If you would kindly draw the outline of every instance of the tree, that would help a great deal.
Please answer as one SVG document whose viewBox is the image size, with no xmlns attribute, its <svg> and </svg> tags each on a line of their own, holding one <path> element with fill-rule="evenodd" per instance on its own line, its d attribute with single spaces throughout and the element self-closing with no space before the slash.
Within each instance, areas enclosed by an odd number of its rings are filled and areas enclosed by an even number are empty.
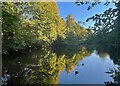
<svg viewBox="0 0 120 86">
<path fill-rule="evenodd" d="M 6 53 L 7 51 L 23 49 L 27 47 L 48 46 L 50 46 L 52 42 L 56 40 L 59 36 L 60 37 L 64 39 L 66 37 L 65 33 L 66 34 L 65 24 L 64 20 L 61 19 L 59 15 L 58 8 L 56 2 L 50 2 L 52 3 L 46 2 L 24 2 L 20 3 L 10 2 L 6 2 L 2 3 L 3 10 L 2 8 L 3 21 L 3 26 L 2 24 L 3 29 L 2 29 L 3 34 L 2 39 L 3 37 L 3 43 L 2 41 L 3 47 L 3 53 Z"/>
<path fill-rule="evenodd" d="M 117 8 L 110 8 L 107 10 L 102 14 L 97 14 L 87 19 L 86 22 L 90 21 L 88 20 L 93 20 L 95 22 L 94 25 L 95 26 L 90 26 L 90 29 L 94 30 L 94 32 L 90 38 L 89 43 L 91 40 L 91 43 L 99 43 L 99 44 L 103 43 L 114 44 L 118 44 L 120 43 L 119 36 L 120 33 L 119 28 L 119 18 L 120 20 L 119 16 L 120 12 L 120 8 L 119 4 L 120 6 L 120 1 L 116 2 L 114 2 L 114 3 L 116 7 Z M 87 11 L 88 10 L 92 9 L 92 7 L 96 7 L 94 6 L 100 4 L 100 2 L 94 2 L 88 7 Z M 78 2 L 80 1 L 76 2 L 76 4 L 80 5 L 84 4 L 88 4 L 89 2 L 84 3 L 82 2 Z M 111 3 L 106 0 L 107 1 L 103 4 L 107 6 Z M 102 39 L 99 39 L 100 38 Z"/>
</svg>

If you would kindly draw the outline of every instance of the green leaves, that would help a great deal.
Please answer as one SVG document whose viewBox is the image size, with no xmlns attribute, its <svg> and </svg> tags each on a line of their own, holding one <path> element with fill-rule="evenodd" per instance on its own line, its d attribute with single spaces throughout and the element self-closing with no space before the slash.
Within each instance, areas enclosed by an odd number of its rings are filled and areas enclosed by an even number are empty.
<svg viewBox="0 0 120 86">
<path fill-rule="evenodd" d="M 2 4 L 3 8 L 2 10 L 3 18 L 3 44 L 4 50 L 8 50 L 12 49 L 14 50 L 24 48 L 27 46 L 34 46 L 38 45 L 41 46 L 45 44 L 46 46 L 46 43 L 50 44 L 55 40 L 56 40 L 58 36 L 65 38 L 66 29 L 65 28 L 65 22 L 60 18 L 57 5 L 55 2 L 48 3 L 46 2 L 40 2 L 38 3 L 34 2 L 20 3 L 6 2 Z M 44 40 L 44 44 L 43 42 Z M 14 33 L 16 34 L 13 34 Z"/>
<path fill-rule="evenodd" d="M 8 50 L 12 49 L 14 50 L 18 49 L 22 49 L 28 46 L 34 47 L 37 46 L 49 46 L 60 38 L 63 40 L 68 41 L 64 43 L 69 43 L 71 39 L 72 42 L 73 40 L 73 44 L 79 44 L 80 40 L 83 41 L 87 39 L 88 35 L 88 31 L 80 26 L 75 20 L 76 19 L 72 18 L 72 15 L 68 15 L 66 22 L 62 19 L 60 18 L 57 5 L 55 2 L 48 3 L 46 2 L 37 2 L 19 3 L 14 3 L 10 2 L 12 3 L 3 3 L 3 7 L 2 11 L 3 15 L 3 46 L 4 48 L 2 49 Z"/>
<path fill-rule="evenodd" d="M 86 29 L 82 27 L 77 23 L 75 22 L 74 17 L 73 19 L 71 14 L 70 13 L 67 17 L 66 24 L 67 29 L 68 27 L 68 32 L 66 33 L 70 34 L 69 33 L 73 34 L 73 37 L 70 37 L 68 34 L 68 38 L 69 36 L 72 40 L 72 38 L 75 39 L 76 39 L 76 42 L 77 40 L 79 44 L 81 40 L 82 41 L 85 41 L 87 39 L 88 35 L 90 32 Z"/>
</svg>

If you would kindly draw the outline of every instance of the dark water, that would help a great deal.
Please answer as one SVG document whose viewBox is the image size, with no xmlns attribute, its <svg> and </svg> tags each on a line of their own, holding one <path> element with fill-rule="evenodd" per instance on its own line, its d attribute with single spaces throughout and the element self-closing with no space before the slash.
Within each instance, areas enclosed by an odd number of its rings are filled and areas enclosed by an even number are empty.
<svg viewBox="0 0 120 86">
<path fill-rule="evenodd" d="M 96 84 L 115 83 L 119 83 L 120 81 L 120 75 L 119 66 L 120 60 L 119 50 L 119 46 L 110 45 L 110 46 L 103 45 L 101 46 L 94 46 L 96 47 L 90 46 L 82 46 L 75 50 L 76 49 L 72 47 L 69 49 L 65 49 L 61 50 L 58 52 L 56 52 L 57 50 L 44 49 L 40 50 L 25 50 L 18 53 L 11 53 L 11 55 L 7 56 L 3 56 L 3 68 L 2 72 L 3 72 L 2 80 L 4 85 L 7 84 L 7 85 L 12 84 L 37 84 L 35 85 L 44 84 Z"/>
</svg>

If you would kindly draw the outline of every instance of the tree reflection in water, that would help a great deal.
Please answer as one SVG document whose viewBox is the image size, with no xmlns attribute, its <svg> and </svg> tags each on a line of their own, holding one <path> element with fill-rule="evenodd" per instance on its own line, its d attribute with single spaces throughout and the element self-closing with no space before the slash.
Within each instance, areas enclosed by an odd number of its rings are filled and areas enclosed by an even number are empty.
<svg viewBox="0 0 120 86">
<path fill-rule="evenodd" d="M 108 54 L 113 61 L 116 66 L 116 68 L 111 69 L 107 72 L 105 72 L 111 75 L 111 76 L 114 80 L 114 82 L 110 81 L 106 81 L 105 83 L 107 86 L 111 85 L 110 86 L 114 84 L 116 84 L 116 86 L 120 84 L 120 55 L 119 50 L 120 52 L 120 48 L 119 44 L 117 45 L 98 45 L 96 48 L 97 52 L 98 50 L 98 55 L 104 59 L 104 56 L 105 58 Z"/>
<path fill-rule="evenodd" d="M 65 69 L 68 74 L 73 70 L 75 66 L 79 65 L 79 62 L 84 58 L 91 55 L 95 49 L 97 50 L 97 54 L 102 58 L 105 59 L 105 57 L 109 55 L 113 60 L 115 64 L 119 65 L 120 61 L 119 56 L 120 56 L 118 52 L 118 48 L 113 46 L 114 47 L 106 46 L 97 46 L 94 48 L 90 46 L 81 46 L 77 53 L 69 52 L 72 50 L 66 49 L 69 50 L 65 52 L 58 55 L 56 52 L 48 49 L 36 50 L 31 51 L 33 52 L 26 51 L 20 52 L 20 53 L 13 56 L 14 55 L 7 56 L 7 59 L 5 55 L 3 59 L 3 77 L 4 85 L 6 81 L 8 85 L 9 84 L 34 84 L 38 85 L 50 84 L 56 84 L 58 83 L 58 79 L 61 72 Z M 114 72 L 111 77 L 114 77 L 115 82 L 120 83 L 120 72 L 118 71 Z M 9 76 L 8 80 L 5 81 L 4 78 L 5 78 L 5 74 L 8 74 Z M 68 53 L 72 53 L 73 54 L 68 54 Z"/>
<path fill-rule="evenodd" d="M 52 50 L 43 49 L 39 51 L 32 51 L 32 53 L 27 52 L 25 53 L 22 52 L 21 55 L 18 56 L 13 59 L 11 59 L 7 58 L 3 59 L 3 70 L 8 70 L 8 74 L 10 74 L 10 79 L 8 80 L 8 84 L 20 84 L 18 83 L 23 84 L 57 84 L 58 82 L 58 78 L 62 70 L 65 69 L 69 74 L 74 68 L 74 66 L 78 64 L 80 60 L 81 60 L 87 56 L 89 56 L 92 52 L 93 51 L 88 51 L 86 47 L 84 45 L 78 52 L 73 54 L 73 55 L 69 57 L 70 56 L 66 53 L 67 54 L 62 54 L 58 56 L 55 52 L 51 51 Z M 72 52 L 67 51 L 67 52 L 72 53 Z M 8 60 L 5 60 L 6 59 Z M 9 62 L 6 62 L 7 61 Z"/>
</svg>

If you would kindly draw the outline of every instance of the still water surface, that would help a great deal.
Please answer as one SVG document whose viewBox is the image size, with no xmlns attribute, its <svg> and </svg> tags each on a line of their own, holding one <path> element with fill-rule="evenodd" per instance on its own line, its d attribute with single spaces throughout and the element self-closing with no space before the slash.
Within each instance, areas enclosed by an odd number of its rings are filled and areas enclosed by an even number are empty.
<svg viewBox="0 0 120 86">
<path fill-rule="evenodd" d="M 114 81 L 112 77 L 109 76 L 111 75 L 106 74 L 107 70 L 108 72 L 110 68 L 114 68 L 116 67 L 113 62 L 110 58 L 108 54 L 104 59 L 97 55 L 95 50 L 91 55 L 85 58 L 81 61 L 79 62 L 79 66 L 75 66 L 75 68 L 70 72 L 72 73 L 68 74 L 67 73 L 64 69 L 61 73 L 59 79 L 59 84 L 104 84 L 104 81 Z M 78 74 L 75 75 L 75 71 L 78 71 Z M 80 65 L 85 64 L 82 66 Z"/>
<path fill-rule="evenodd" d="M 46 49 L 38 50 L 34 50 L 24 51 L 16 54 L 12 54 L 8 56 L 3 56 L 3 74 L 2 78 L 3 84 L 103 84 L 108 81 L 116 82 L 112 76 L 114 72 L 113 70 L 117 68 L 118 64 L 117 65 L 116 60 L 112 59 L 114 58 L 116 59 L 118 55 L 117 47 L 104 49 L 100 47 L 95 49 L 92 49 L 85 46 L 81 46 L 77 52 L 68 51 L 64 51 L 63 53 L 58 55 L 57 53 L 51 50 Z M 113 52 L 114 50 L 115 52 L 115 53 Z"/>
</svg>

